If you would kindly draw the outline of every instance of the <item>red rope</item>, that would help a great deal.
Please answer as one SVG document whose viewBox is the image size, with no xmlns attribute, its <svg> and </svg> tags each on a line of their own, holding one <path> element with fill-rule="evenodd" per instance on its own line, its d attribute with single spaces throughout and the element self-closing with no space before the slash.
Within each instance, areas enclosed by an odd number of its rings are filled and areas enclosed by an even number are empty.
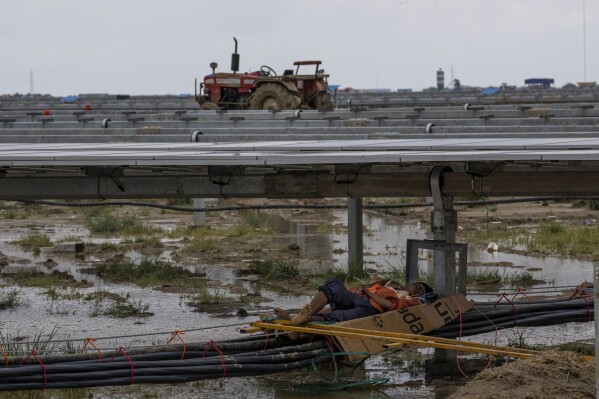
<svg viewBox="0 0 599 399">
<path fill-rule="evenodd" d="M 459 335 L 458 340 L 461 340 L 463 331 L 463 324 L 461 307 L 460 306 L 456 299 L 450 296 L 449 297 L 456 305 L 458 309 L 459 319 Z M 467 378 L 470 378 L 462 369 L 459 362 L 459 351 L 456 350 L 456 364 L 458 369 L 463 376 Z"/>
<path fill-rule="evenodd" d="M 183 360 L 185 356 L 186 352 L 186 344 L 183 339 L 181 335 L 183 335 L 185 332 L 179 330 L 175 330 L 167 341 L 167 344 L 170 344 L 173 340 L 174 338 L 178 338 L 183 345 L 183 350 L 182 355 L 180 360 Z"/>
<path fill-rule="evenodd" d="M 491 319 L 489 319 L 479 308 L 474 305 L 473 305 L 476 310 L 492 324 L 495 328 L 495 334 L 494 345 L 497 345 L 498 335 L 498 327 L 493 323 Z M 485 367 L 484 369 L 487 369 L 491 364 L 494 358 L 494 355 L 490 355 L 489 361 Z"/>
<path fill-rule="evenodd" d="M 20 363 L 19 367 L 21 367 L 23 364 L 28 358 L 33 356 L 34 359 L 41 365 L 43 373 L 43 389 L 47 389 L 47 382 L 46 367 L 43 363 L 37 356 L 37 352 L 34 350 L 32 350 L 30 355 L 29 355 L 23 359 Z"/>
<path fill-rule="evenodd" d="M 4 348 L 4 345 L 0 344 L 0 351 L 2 351 L 1 354 L 4 357 L 5 361 L 5 368 L 8 368 L 9 363 L 8 354 L 1 350 Z"/>
<path fill-rule="evenodd" d="M 121 354 L 128 360 L 131 367 L 131 384 L 134 384 L 134 367 L 132 359 L 126 354 L 125 349 L 124 347 L 120 346 L 117 351 L 110 359 L 110 364 L 114 358 L 119 354 Z"/>
<path fill-rule="evenodd" d="M 507 293 L 503 292 L 500 295 L 500 297 L 493 307 L 495 309 L 498 303 L 503 299 L 505 299 L 511 306 L 513 310 L 514 320 L 515 324 L 513 325 L 516 325 L 516 322 L 517 316 L 515 307 L 513 303 L 508 297 Z"/>
<path fill-rule="evenodd" d="M 89 337 L 85 339 L 83 349 L 86 349 L 89 343 L 93 348 L 97 350 L 98 354 L 98 362 L 101 363 L 102 359 L 102 353 L 98 347 L 94 344 L 97 341 L 94 339 Z"/>
<path fill-rule="evenodd" d="M 589 286 L 583 283 L 575 288 L 574 292 L 568 300 L 568 301 L 574 297 L 577 293 L 580 297 L 584 297 L 582 295 L 583 293 L 588 296 L 589 300 L 593 300 L 593 298 L 589 291 L 586 289 L 590 287 Z"/>
<path fill-rule="evenodd" d="M 223 369 L 223 374 L 222 378 L 226 378 L 226 366 L 224 356 L 223 354 L 216 344 L 215 340 L 211 340 L 206 346 L 202 356 L 203 359 L 207 351 L 210 347 L 213 347 L 218 353 L 221 358 L 222 365 Z"/>
<path fill-rule="evenodd" d="M 265 333 L 265 344 L 263 350 L 263 351 L 267 349 L 268 344 L 269 340 L 269 336 L 268 333 Z"/>
<path fill-rule="evenodd" d="M 582 295 L 580 290 L 579 287 L 576 287 L 573 294 L 571 296 L 568 300 L 569 301 L 577 294 L 584 300 L 587 306 L 587 321 L 591 321 L 590 308 L 590 304 L 588 300 Z M 588 290 L 587 293 L 588 295 Z"/>
<path fill-rule="evenodd" d="M 523 291 L 526 291 L 522 288 L 517 288 L 514 295 L 511 300 L 514 301 L 514 300 L 518 295 L 522 295 L 527 299 L 529 304 L 531 304 L 531 300 L 529 296 Z"/>
</svg>

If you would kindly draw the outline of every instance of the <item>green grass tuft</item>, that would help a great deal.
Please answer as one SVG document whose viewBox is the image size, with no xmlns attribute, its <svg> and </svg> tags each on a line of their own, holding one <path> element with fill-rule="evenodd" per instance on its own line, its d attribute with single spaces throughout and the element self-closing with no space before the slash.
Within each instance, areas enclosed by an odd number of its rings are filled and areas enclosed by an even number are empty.
<svg viewBox="0 0 599 399">
<path fill-rule="evenodd" d="M 116 216 L 112 214 L 104 214 L 93 218 L 88 218 L 86 224 L 89 229 L 92 233 L 98 233 L 102 234 L 111 233 L 122 233 L 131 235 L 146 234 L 150 234 L 163 231 L 161 229 L 144 224 L 140 222 L 134 216 Z"/>
<path fill-rule="evenodd" d="M 72 275 L 66 272 L 62 272 L 55 270 L 51 273 L 45 273 L 33 270 L 34 271 L 24 270 L 20 270 L 14 275 L 9 276 L 17 285 L 25 287 L 39 287 L 43 288 L 54 287 L 84 287 L 91 286 L 91 284 L 85 280 L 79 281 L 75 280 Z"/>
<path fill-rule="evenodd" d="M 162 285 L 171 285 L 177 287 L 199 288 L 204 287 L 206 282 L 205 277 L 195 275 L 187 270 L 176 267 L 166 262 L 145 259 L 138 265 L 127 263 L 109 263 L 101 265 L 95 268 L 95 273 L 99 276 L 109 281 L 119 283 L 132 283 L 144 287 Z"/>
<path fill-rule="evenodd" d="M 0 310 L 11 309 L 20 306 L 23 302 L 21 295 L 21 291 L 17 289 L 11 289 L 11 290 L 0 293 Z"/>
<path fill-rule="evenodd" d="M 264 277 L 269 280 L 276 280 L 287 279 L 299 276 L 300 274 L 298 262 L 295 260 L 291 260 L 280 258 L 274 258 L 276 259 L 260 260 L 254 260 L 250 262 L 250 272 Z"/>
<path fill-rule="evenodd" d="M 500 284 L 503 280 L 502 276 L 496 268 L 491 270 L 467 270 L 466 283 L 469 284 Z"/>
<path fill-rule="evenodd" d="M 194 238 L 191 243 L 185 246 L 182 250 L 182 252 L 187 253 L 214 251 L 220 250 L 221 245 L 221 241 L 213 238 L 199 237 L 201 238 Z"/>
<path fill-rule="evenodd" d="M 39 254 L 40 249 L 44 247 L 52 247 L 53 243 L 47 235 L 43 233 L 34 232 L 26 235 L 20 236 L 14 243 L 24 248 L 33 250 L 35 254 Z"/>
</svg>

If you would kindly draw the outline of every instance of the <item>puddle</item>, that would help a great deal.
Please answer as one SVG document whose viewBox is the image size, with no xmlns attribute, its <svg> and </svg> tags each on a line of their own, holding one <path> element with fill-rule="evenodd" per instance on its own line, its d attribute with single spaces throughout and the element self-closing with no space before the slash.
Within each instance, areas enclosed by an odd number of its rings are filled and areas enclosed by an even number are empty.
<svg viewBox="0 0 599 399">
<path fill-rule="evenodd" d="M 84 294 L 102 288 L 148 305 L 153 317 L 118 319 L 102 316 L 89 318 L 92 305 L 84 302 L 63 300 L 57 302 L 42 294 L 46 289 L 21 288 L 26 305 L 2 313 L 0 328 L 5 335 L 32 336 L 40 332 L 48 333 L 55 327 L 59 332 L 57 338 L 72 337 L 83 338 L 184 330 L 214 326 L 212 330 L 188 332 L 185 337 L 187 341 L 219 340 L 238 337 L 239 326 L 226 326 L 230 324 L 254 321 L 260 305 L 242 306 L 251 313 L 248 317 L 223 319 L 206 313 L 194 312 L 179 295 L 140 288 L 134 285 L 108 283 L 94 275 L 81 272 L 101 259 L 91 256 L 83 260 L 71 255 L 51 256 L 59 264 L 55 270 L 69 271 L 75 279 L 92 281 L 94 288 L 77 289 Z M 334 211 L 334 220 L 325 223 L 334 227 L 325 233 L 321 224 L 289 220 L 277 215 L 268 216 L 269 223 L 278 232 L 271 237 L 281 247 L 293 244 L 298 245 L 302 269 L 323 270 L 332 266 L 343 267 L 347 264 L 347 233 L 345 227 L 347 223 L 346 211 Z M 553 257 L 536 257 L 499 252 L 489 253 L 481 246 L 469 246 L 468 261 L 481 263 L 504 262 L 503 266 L 476 266 L 476 269 L 497 269 L 503 274 L 520 273 L 529 268 L 535 279 L 544 280 L 548 283 L 539 287 L 576 285 L 585 280 L 592 281 L 593 262 Z M 396 224 L 381 216 L 364 214 L 365 235 L 364 239 L 365 267 L 379 271 L 403 265 L 407 238 L 425 239 L 431 237 L 428 226 Z M 311 397 L 352 398 L 407 397 L 414 398 L 446 398 L 456 387 L 445 380 L 425 380 L 423 373 L 400 371 L 392 367 L 382 357 L 374 357 L 365 362 L 361 378 L 391 378 L 390 384 L 381 391 L 360 391 Z M 290 398 L 307 397 L 292 393 L 262 379 L 249 377 L 241 379 L 232 379 L 223 384 L 218 381 L 206 381 L 200 383 L 210 398 L 224 398 L 237 397 L 240 391 L 253 398 Z M 528 343 L 552 344 L 595 337 L 593 323 L 570 323 L 564 325 L 521 329 L 499 333 L 498 344 L 505 344 L 517 334 L 522 334 Z M 183 265 L 189 271 L 206 273 L 209 279 L 253 291 L 259 287 L 254 283 L 237 279 L 232 269 L 216 264 Z M 31 268 L 48 257 L 43 253 L 38 257 L 9 242 L 32 231 L 27 228 L 0 229 L 0 249 L 6 256 L 32 260 Z M 97 243 L 120 242 L 119 238 L 91 237 L 86 228 L 58 225 L 44 231 L 54 241 L 67 236 L 76 236 L 85 241 Z M 261 284 L 259 292 L 273 301 L 261 305 L 271 307 L 296 308 L 310 299 L 306 296 L 287 295 Z M 141 391 L 154 393 L 166 397 L 201 397 L 191 383 L 178 386 L 143 387 Z M 126 397 L 132 388 L 118 388 L 94 388 L 95 397 Z M 152 335 L 137 338 L 133 346 L 163 344 L 169 335 Z M 113 348 L 121 344 L 131 344 L 131 338 L 116 339 L 101 342 L 103 347 Z M 494 342 L 494 332 L 474 337 L 477 342 Z M 146 257 L 138 251 L 128 251 L 126 255 L 136 263 Z M 431 265 L 431 261 L 423 251 L 419 265 L 426 271 Z M 160 221 L 161 228 L 173 229 L 179 225 Z M 159 257 L 168 260 L 172 252 L 169 248 Z M 491 300 L 489 296 L 471 296 L 478 300 Z M 131 397 L 139 397 L 132 392 Z"/>
</svg>

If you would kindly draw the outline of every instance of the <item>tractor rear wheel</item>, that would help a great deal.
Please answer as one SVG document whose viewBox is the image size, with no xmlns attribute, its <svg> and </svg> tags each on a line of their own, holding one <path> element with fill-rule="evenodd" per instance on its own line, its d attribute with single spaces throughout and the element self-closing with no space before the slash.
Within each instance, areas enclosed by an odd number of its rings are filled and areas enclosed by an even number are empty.
<svg viewBox="0 0 599 399">
<path fill-rule="evenodd" d="M 220 110 L 220 107 L 215 103 L 211 101 L 208 101 L 201 104 L 199 109 L 202 110 L 216 110 L 216 111 Z"/>
<path fill-rule="evenodd" d="M 284 109 L 294 109 L 298 108 L 301 102 L 301 98 L 287 90 L 283 85 L 274 83 L 266 83 L 259 87 L 250 99 L 249 109 L 254 110 L 265 110 L 278 111 Z"/>
<path fill-rule="evenodd" d="M 330 95 L 326 92 L 321 92 L 316 95 L 316 97 L 314 101 L 315 108 L 319 111 L 326 111 L 333 110 L 333 106 Z"/>
</svg>

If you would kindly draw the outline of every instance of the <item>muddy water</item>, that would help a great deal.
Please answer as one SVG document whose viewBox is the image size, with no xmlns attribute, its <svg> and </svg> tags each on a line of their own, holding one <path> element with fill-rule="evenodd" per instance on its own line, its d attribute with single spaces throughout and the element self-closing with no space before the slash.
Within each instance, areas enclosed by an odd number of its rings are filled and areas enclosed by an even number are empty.
<svg viewBox="0 0 599 399">
<path fill-rule="evenodd" d="M 15 336 L 31 336 L 57 328 L 61 337 L 95 337 L 144 333 L 213 326 L 211 330 L 187 333 L 186 340 L 193 341 L 239 337 L 238 328 L 227 324 L 253 321 L 256 317 L 222 319 L 206 313 L 193 312 L 178 295 L 143 289 L 133 285 L 111 284 L 82 271 L 99 260 L 92 257 L 84 259 L 61 255 L 57 269 L 70 272 L 77 280 L 85 279 L 93 283 L 95 287 L 78 290 L 84 293 L 103 288 L 149 305 L 149 310 L 155 316 L 144 318 L 116 319 L 104 316 L 89 318 L 93 305 L 77 301 L 52 301 L 42 293 L 45 289 L 29 288 L 21 289 L 27 305 L 1 312 L 0 327 L 3 333 Z M 324 269 L 331 266 L 343 267 L 347 265 L 347 234 L 342 226 L 347 225 L 346 212 L 334 212 L 334 227 L 327 234 L 318 224 L 290 221 L 274 215 L 268 219 L 277 232 L 272 238 L 281 245 L 296 244 L 300 247 L 301 267 L 309 269 Z M 234 397 L 263 398 L 290 398 L 301 397 L 289 391 L 288 387 L 266 378 L 229 379 L 224 383 L 217 381 L 173 386 L 93 389 L 94 397 L 118 398 L 123 397 L 141 397 L 143 393 L 156 394 L 160 397 L 186 398 L 191 397 L 229 398 Z M 485 263 L 510 262 L 511 266 L 477 266 L 473 268 L 497 268 L 503 274 L 518 273 L 531 268 L 542 268 L 532 272 L 535 278 L 547 282 L 537 287 L 573 285 L 592 278 L 592 262 L 550 257 L 537 257 L 509 254 L 501 252 L 489 253 L 479 246 L 469 246 L 468 261 Z M 405 243 L 408 238 L 430 238 L 428 226 L 396 224 L 382 217 L 364 214 L 366 233 L 364 239 L 365 267 L 379 271 L 404 265 Z M 317 397 L 377 398 L 382 397 L 444 398 L 456 388 L 443 380 L 432 381 L 425 379 L 422 368 L 406 371 L 391 365 L 379 356 L 366 361 L 359 378 L 389 378 L 391 383 L 381 391 L 365 392 Z M 500 333 L 498 343 L 504 344 L 522 334 L 527 343 L 544 343 L 551 344 L 595 337 L 592 323 L 571 323 L 566 325 L 538 328 L 526 328 Z M 44 253 L 37 257 L 9 242 L 22 235 L 29 233 L 29 228 L 0 230 L 0 251 L 11 257 L 29 259 L 32 264 L 24 266 L 49 270 L 36 264 L 53 255 Z M 210 278 L 252 290 L 256 288 L 253 284 L 236 278 L 233 270 L 216 265 L 208 267 L 186 266 L 194 271 L 204 271 Z M 97 243 L 121 240 L 91 237 L 86 229 L 67 226 L 54 226 L 44 231 L 53 241 L 69 235 Z M 272 299 L 278 306 L 295 308 L 310 298 L 287 295 L 261 287 L 262 295 Z M 166 335 L 138 337 L 132 345 L 160 344 L 165 342 Z M 103 347 L 112 348 L 121 344 L 131 344 L 131 338 L 118 338 L 102 343 Z M 428 254 L 422 252 L 420 265 L 425 271 L 431 267 Z M 478 341 L 494 342 L 494 334 L 486 334 L 474 338 Z M 135 261 L 142 260 L 143 254 L 132 251 L 125 254 Z M 478 295 L 472 298 L 479 300 L 491 300 L 495 297 Z M 259 311 L 259 306 L 244 306 L 249 311 Z M 168 260 L 171 252 L 165 251 L 159 256 Z M 263 303 L 263 307 L 270 307 L 273 303 Z M 88 397 L 87 392 L 80 397 Z"/>
<path fill-rule="evenodd" d="M 592 281 L 593 262 L 567 258 L 530 256 L 506 253 L 501 251 L 489 253 L 481 245 L 470 245 L 468 249 L 468 262 L 478 262 L 490 265 L 471 267 L 479 270 L 483 268 L 487 270 L 496 269 L 503 275 L 507 276 L 532 269 L 542 269 L 530 271 L 535 279 L 547 282 L 535 287 L 560 286 L 574 286 L 586 281 Z M 364 256 L 365 268 L 383 271 L 392 267 L 404 267 L 406 243 L 407 239 L 432 239 L 429 226 L 419 225 L 390 223 L 388 219 L 370 214 L 364 214 L 365 235 L 364 240 Z M 290 221 L 277 216 L 270 218 L 272 224 L 280 233 L 276 239 L 286 242 L 293 242 L 299 245 L 302 257 L 320 259 L 323 263 L 346 268 L 347 262 L 347 232 L 333 232 L 327 236 L 320 233 L 316 224 L 303 224 L 297 221 Z M 432 271 L 431 257 L 426 251 L 421 251 L 419 265 L 425 271 Z M 347 226 L 347 213 L 336 210 L 333 225 Z M 500 262 L 512 264 L 512 266 L 491 266 Z"/>
</svg>

